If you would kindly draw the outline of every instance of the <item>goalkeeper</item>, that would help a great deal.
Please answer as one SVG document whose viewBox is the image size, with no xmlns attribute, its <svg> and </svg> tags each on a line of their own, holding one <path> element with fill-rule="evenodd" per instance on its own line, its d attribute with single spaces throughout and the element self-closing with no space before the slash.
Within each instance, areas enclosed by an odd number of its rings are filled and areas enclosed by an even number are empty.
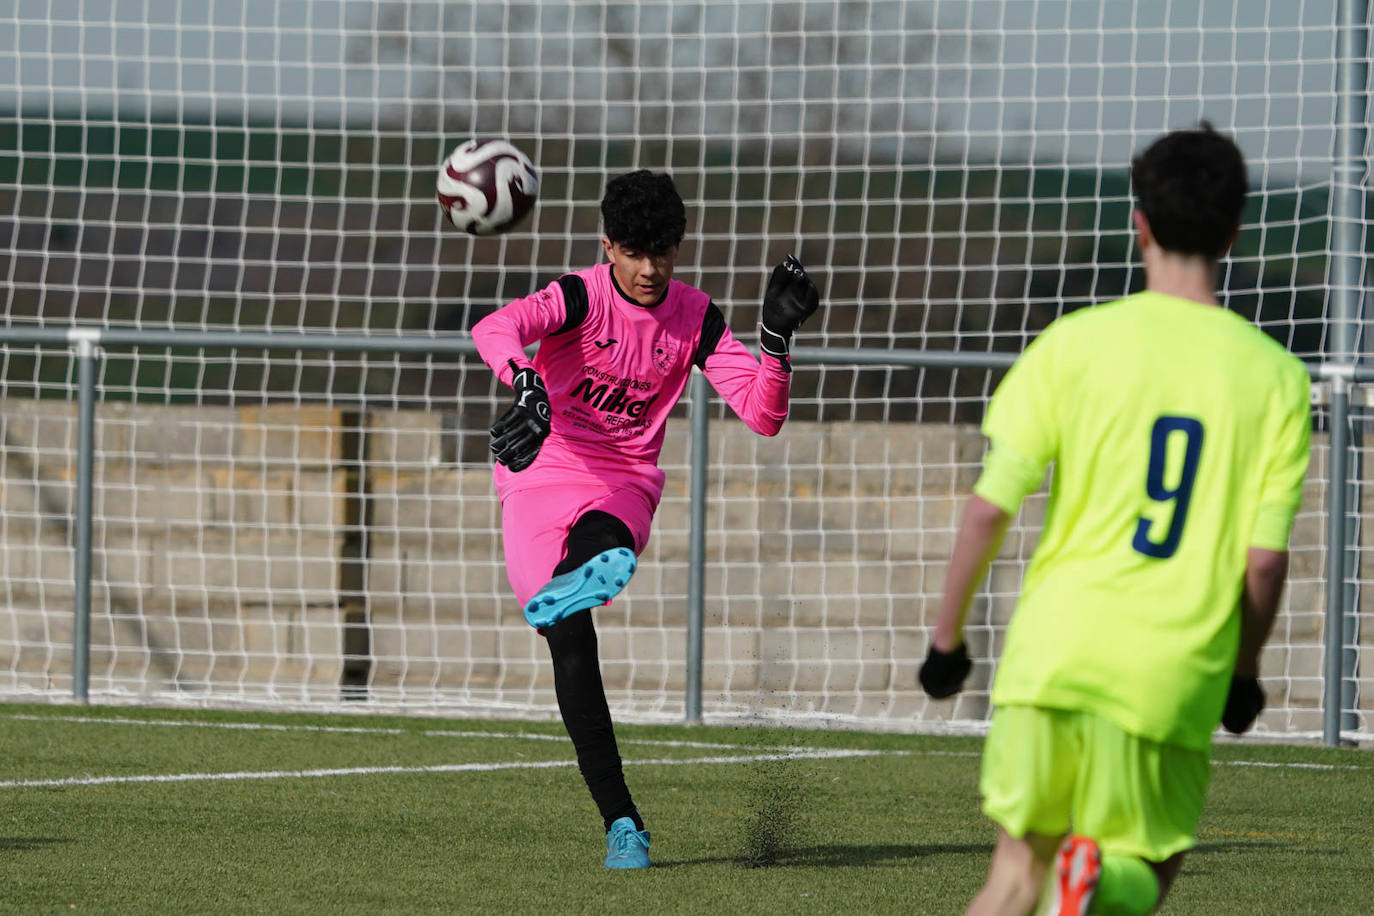
<svg viewBox="0 0 1374 916">
<path fill-rule="evenodd" d="M 1001 827 L 986 880 L 968 913 L 1030 913 L 1043 893 L 1055 913 L 1148 913 L 1163 899 L 1194 839 L 1209 777 L 1209 744 L 1219 721 L 1232 733 L 1247 731 L 1264 705 L 1257 669 L 1287 574 L 1287 542 L 1309 460 L 1309 378 L 1301 362 L 1243 318 L 1220 307 L 1214 293 L 1219 260 L 1236 237 L 1246 192 L 1246 165 L 1236 144 L 1204 124 L 1163 136 L 1132 161 L 1131 178 L 1138 205 L 1132 219 L 1145 270 L 1145 291 L 1059 319 L 1030 345 L 995 392 L 983 426 L 991 447 L 956 537 L 929 654 L 919 673 L 924 689 L 937 699 L 958 692 L 970 665 L 961 634 L 970 599 L 998 548 L 1009 519 L 1054 464 L 1046 524 L 1028 568 L 991 694 L 995 709 L 983 756 L 980 786 L 984 812 Z"/>
<path fill-rule="evenodd" d="M 686 224 L 685 207 L 669 175 L 640 170 L 611 179 L 601 202 L 606 263 L 562 276 L 545 288 L 509 304 L 477 323 L 471 332 L 483 360 L 515 393 L 515 402 L 491 428 L 495 486 L 500 497 L 507 575 L 527 621 L 546 639 L 553 664 L 556 698 L 582 774 L 601 815 L 606 832 L 607 868 L 648 868 L 649 835 L 627 788 L 600 673 L 592 608 L 608 602 L 625 587 L 645 546 L 665 480 L 658 461 L 669 413 L 683 393 L 693 366 L 698 367 L 740 418 L 761 436 L 777 435 L 789 411 L 789 338 L 819 306 L 819 292 L 799 262 L 790 256 L 773 270 L 763 299 L 760 361 L 733 336 L 722 313 L 707 294 L 672 278 Z M 523 347 L 540 342 L 532 361 Z"/>
</svg>

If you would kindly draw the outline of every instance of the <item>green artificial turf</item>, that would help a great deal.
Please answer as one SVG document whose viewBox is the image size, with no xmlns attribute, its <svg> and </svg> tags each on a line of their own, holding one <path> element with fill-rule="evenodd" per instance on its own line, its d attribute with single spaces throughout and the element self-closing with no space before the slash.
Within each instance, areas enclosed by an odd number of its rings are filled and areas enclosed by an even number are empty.
<svg viewBox="0 0 1374 916">
<path fill-rule="evenodd" d="M 863 912 L 958 913 L 982 881 L 995 831 L 977 810 L 978 739 L 753 728 L 622 726 L 619 730 L 630 785 L 654 838 L 649 872 L 607 872 L 598 816 L 572 763 L 572 751 L 558 724 L 261 712 L 0 705 L 0 912 L 132 913 Z M 1229 743 L 1214 750 L 1213 782 L 1198 839 L 1164 913 L 1360 913 L 1374 910 L 1374 759 L 1367 751 Z"/>
</svg>

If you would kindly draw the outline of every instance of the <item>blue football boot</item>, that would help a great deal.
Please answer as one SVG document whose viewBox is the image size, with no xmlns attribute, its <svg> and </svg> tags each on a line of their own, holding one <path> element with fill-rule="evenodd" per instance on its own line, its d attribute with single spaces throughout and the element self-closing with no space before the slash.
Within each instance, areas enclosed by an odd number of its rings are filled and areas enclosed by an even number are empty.
<svg viewBox="0 0 1374 916">
<path fill-rule="evenodd" d="M 553 578 L 528 601 L 523 611 L 527 622 L 536 629 L 548 628 L 574 613 L 604 604 L 622 591 L 635 571 L 637 562 L 634 552 L 622 546 L 598 554 L 576 569 Z"/>
<path fill-rule="evenodd" d="M 650 842 L 650 834 L 648 830 L 637 830 L 632 817 L 622 817 L 613 822 L 606 836 L 607 854 L 604 865 L 610 869 L 647 869 L 651 865 L 648 853 Z"/>
</svg>

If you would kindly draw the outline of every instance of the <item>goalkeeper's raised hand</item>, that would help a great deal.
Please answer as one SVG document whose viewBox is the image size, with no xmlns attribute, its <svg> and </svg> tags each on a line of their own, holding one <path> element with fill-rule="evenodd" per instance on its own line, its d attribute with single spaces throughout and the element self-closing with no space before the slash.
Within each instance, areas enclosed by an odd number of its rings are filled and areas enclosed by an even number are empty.
<svg viewBox="0 0 1374 916">
<path fill-rule="evenodd" d="M 1234 734 L 1241 734 L 1249 730 L 1265 707 L 1266 697 L 1256 678 L 1237 676 L 1232 678 L 1222 718 L 1222 723 L 1226 730 Z"/>
<path fill-rule="evenodd" d="M 532 464 L 551 428 L 551 409 L 543 379 L 531 368 L 518 368 L 513 360 L 509 362 L 513 371 L 512 386 L 516 393 L 515 403 L 502 415 L 490 429 L 491 438 L 490 449 L 496 461 L 514 472 L 522 471 Z"/>
<path fill-rule="evenodd" d="M 959 692 L 972 667 L 965 644 L 961 642 L 955 649 L 948 652 L 941 651 L 931 642 L 926 659 L 920 668 L 918 675 L 921 686 L 930 697 L 937 699 L 944 699 Z"/>
<path fill-rule="evenodd" d="M 761 349 L 766 353 L 786 362 L 792 335 L 819 307 L 819 291 L 801 263 L 790 253 L 772 272 L 763 300 L 760 339 Z"/>
</svg>

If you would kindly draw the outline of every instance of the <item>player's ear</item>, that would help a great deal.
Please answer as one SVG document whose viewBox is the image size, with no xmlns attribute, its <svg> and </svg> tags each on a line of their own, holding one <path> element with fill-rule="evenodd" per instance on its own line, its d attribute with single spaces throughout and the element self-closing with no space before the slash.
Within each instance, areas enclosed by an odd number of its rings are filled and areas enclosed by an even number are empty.
<svg viewBox="0 0 1374 916">
<path fill-rule="evenodd" d="M 1142 211 L 1137 208 L 1132 211 L 1132 223 L 1139 241 L 1142 252 L 1147 248 L 1154 243 L 1152 232 L 1148 220 Z"/>
<path fill-rule="evenodd" d="M 601 242 L 607 256 L 608 260 L 613 260 L 614 256 L 613 244 L 608 238 L 603 236 Z"/>
</svg>

